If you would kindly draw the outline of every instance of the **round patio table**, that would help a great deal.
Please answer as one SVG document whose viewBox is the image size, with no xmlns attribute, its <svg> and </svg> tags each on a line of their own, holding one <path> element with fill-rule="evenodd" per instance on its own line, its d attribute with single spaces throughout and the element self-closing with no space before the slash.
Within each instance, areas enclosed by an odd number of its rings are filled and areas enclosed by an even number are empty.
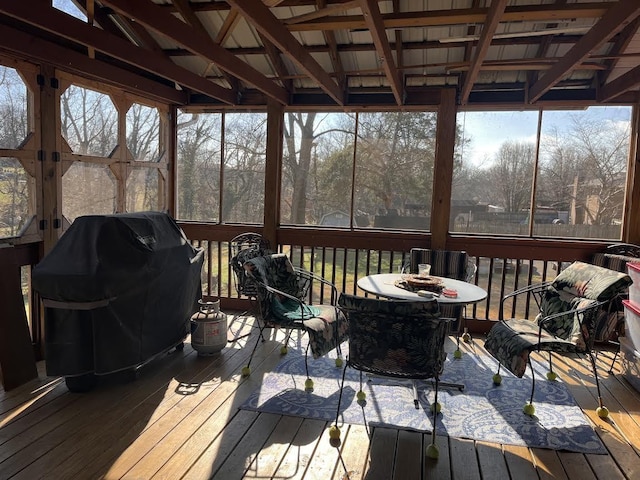
<svg viewBox="0 0 640 480">
<path fill-rule="evenodd" d="M 383 297 L 395 299 L 417 301 L 424 301 L 431 300 L 431 298 L 421 296 L 416 293 L 397 286 L 396 283 L 402 279 L 403 274 L 388 273 L 384 274 L 374 274 L 360 278 L 357 282 L 358 287 L 368 293 Z M 463 305 L 476 303 L 484 300 L 487 296 L 487 291 L 476 285 L 460 280 L 443 277 L 430 276 L 434 278 L 440 279 L 446 289 L 452 289 L 457 291 L 457 297 L 451 298 L 441 294 L 434 297 L 440 304 L 459 305 Z"/>
</svg>

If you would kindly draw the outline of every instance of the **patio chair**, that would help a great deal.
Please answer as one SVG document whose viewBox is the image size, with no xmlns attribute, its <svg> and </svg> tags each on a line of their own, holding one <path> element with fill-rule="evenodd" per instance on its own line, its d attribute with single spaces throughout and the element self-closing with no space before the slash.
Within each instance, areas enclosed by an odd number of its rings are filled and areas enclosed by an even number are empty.
<svg viewBox="0 0 640 480">
<path fill-rule="evenodd" d="M 431 264 L 431 275 L 452 278 L 469 282 L 473 282 L 477 268 L 475 264 L 469 257 L 465 251 L 435 250 L 420 248 L 412 248 L 410 252 L 409 261 L 403 268 L 403 272 L 418 273 L 418 264 Z M 446 305 L 441 307 L 441 313 L 443 317 L 456 319 L 450 326 L 456 333 L 456 341 L 457 347 L 454 353 L 454 358 L 460 359 L 462 354 L 459 347 L 460 337 L 466 342 L 472 340 L 465 325 L 466 309 L 464 305 Z"/>
<path fill-rule="evenodd" d="M 260 331 L 260 337 L 264 342 L 263 330 L 264 324 L 261 320 L 257 303 L 257 288 L 254 282 L 248 281 L 246 273 L 243 267 L 245 262 L 251 258 L 271 253 L 268 241 L 259 234 L 252 232 L 247 232 L 238 235 L 231 239 L 229 243 L 230 266 L 234 276 L 234 285 L 239 296 L 248 298 L 252 308 L 237 315 L 233 318 L 244 317 L 251 311 L 254 315 L 257 326 Z M 246 334 L 236 337 L 234 334 L 233 342 L 250 335 Z"/>
<path fill-rule="evenodd" d="M 330 428 L 330 438 L 333 444 L 340 444 L 340 431 L 338 424 L 346 369 L 350 367 L 360 371 L 360 388 L 356 397 L 360 404 L 366 401 L 366 395 L 362 389 L 363 373 L 411 380 L 414 392 L 414 406 L 418 408 L 418 393 L 416 379 L 434 379 L 435 398 L 430 408 L 434 416 L 432 442 L 426 449 L 426 454 L 433 459 L 438 457 L 438 449 L 435 443 L 435 418 L 441 407 L 438 401 L 439 377 L 443 370 L 446 357 L 444 345 L 451 319 L 441 319 L 437 300 L 414 302 L 379 299 L 342 294 L 339 300 L 339 306 L 347 318 L 349 351 L 343 373 L 335 424 Z"/>
<path fill-rule="evenodd" d="M 244 269 L 249 279 L 255 284 L 260 314 L 267 327 L 280 327 L 287 330 L 286 338 L 281 350 L 281 354 L 287 353 L 289 339 L 294 328 L 308 333 L 309 339 L 305 353 L 305 367 L 307 375 L 305 390 L 313 391 L 313 382 L 309 376 L 307 359 L 310 348 L 314 358 L 319 358 L 334 349 L 338 350 L 337 366 L 343 365 L 339 346 L 346 338 L 347 328 L 345 318 L 336 305 L 338 294 L 336 287 L 332 283 L 313 273 L 293 266 L 286 254 L 272 254 L 252 258 L 245 262 Z M 306 302 L 314 284 L 329 288 L 330 294 L 329 302 L 313 305 Z M 244 376 L 250 375 L 250 365 L 258 344 L 259 338 L 254 346 L 247 365 L 242 372 Z"/>
<path fill-rule="evenodd" d="M 595 360 L 592 351 L 599 320 L 598 309 L 622 293 L 632 282 L 627 274 L 582 262 L 574 262 L 557 276 L 553 281 L 529 286 L 517 290 L 505 296 L 501 301 L 500 321 L 491 328 L 485 342 L 485 349 L 499 361 L 498 369 L 492 380 L 498 386 L 501 382 L 500 369 L 502 365 L 518 377 L 523 377 L 528 363 L 531 368 L 532 376 L 532 385 L 530 401 L 523 408 L 525 414 L 534 415 L 533 397 L 535 386 L 535 376 L 529 353 L 545 351 L 549 353 L 549 371 L 546 378 L 552 381 L 557 378 L 552 365 L 552 352 L 559 354 L 583 354 L 589 357 L 596 385 L 599 405 L 596 413 L 603 418 L 608 417 L 608 409 L 603 405 Z M 539 309 L 539 313 L 534 320 L 516 318 L 507 320 L 503 319 L 505 302 L 522 294 L 533 297 Z"/>
</svg>

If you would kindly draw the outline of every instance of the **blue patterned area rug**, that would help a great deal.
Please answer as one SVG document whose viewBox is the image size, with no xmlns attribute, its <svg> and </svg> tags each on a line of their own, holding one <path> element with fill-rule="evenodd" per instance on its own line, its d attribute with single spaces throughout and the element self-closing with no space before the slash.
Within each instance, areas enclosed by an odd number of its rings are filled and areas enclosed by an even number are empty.
<svg viewBox="0 0 640 480">
<path fill-rule="evenodd" d="M 545 380 L 546 367 L 535 362 L 536 374 L 536 390 L 534 400 L 536 414 L 533 418 L 523 414 L 522 409 L 530 395 L 531 379 L 528 375 L 520 379 L 501 368 L 503 383 L 497 387 L 492 384 L 492 376 L 496 369 L 496 363 L 492 356 L 475 352 L 465 353 L 462 359 L 455 360 L 449 352 L 441 381 L 465 384 L 464 392 L 452 389 L 440 389 L 438 399 L 442 406 L 442 412 L 437 419 L 436 431 L 440 435 L 491 442 L 595 454 L 607 454 L 605 447 L 563 383 L 559 381 L 552 382 Z M 335 421 L 342 369 L 335 366 L 335 355 L 317 359 L 309 359 L 310 375 L 315 384 L 313 392 L 305 392 L 304 357 L 301 350 L 291 349 L 274 371 L 266 374 L 260 387 L 250 395 L 240 408 L 250 410 L 325 420 L 331 422 Z M 412 383 L 395 379 L 364 376 L 364 390 L 367 394 L 366 405 L 362 408 L 355 399 L 359 386 L 360 373 L 348 367 L 345 383 L 339 422 L 350 424 L 367 424 L 371 427 L 382 426 L 427 432 L 431 432 L 433 419 L 429 406 L 434 399 L 434 392 L 430 381 L 418 381 L 420 409 L 414 408 Z"/>
</svg>

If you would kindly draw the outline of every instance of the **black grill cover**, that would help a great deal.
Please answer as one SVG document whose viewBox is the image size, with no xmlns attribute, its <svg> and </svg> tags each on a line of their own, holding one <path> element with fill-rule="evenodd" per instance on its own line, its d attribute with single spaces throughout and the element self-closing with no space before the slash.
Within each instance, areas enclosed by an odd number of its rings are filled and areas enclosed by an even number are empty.
<svg viewBox="0 0 640 480">
<path fill-rule="evenodd" d="M 201 297 L 201 273 L 203 262 L 203 251 L 190 245 L 182 231 L 171 217 L 161 212 L 143 212 L 130 214 L 96 215 L 78 217 L 45 258 L 34 268 L 32 278 L 33 289 L 43 298 L 45 306 L 45 356 L 48 375 L 70 376 L 90 373 L 103 374 L 141 365 L 156 355 L 182 342 L 188 333 L 190 316 L 198 310 L 198 301 Z"/>
</svg>

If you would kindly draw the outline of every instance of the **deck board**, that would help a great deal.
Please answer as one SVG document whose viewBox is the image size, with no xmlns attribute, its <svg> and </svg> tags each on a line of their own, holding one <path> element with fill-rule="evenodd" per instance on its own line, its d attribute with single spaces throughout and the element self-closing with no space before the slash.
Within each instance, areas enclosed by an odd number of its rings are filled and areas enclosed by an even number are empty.
<svg viewBox="0 0 640 480">
<path fill-rule="evenodd" d="M 199 357 L 187 342 L 183 352 L 175 352 L 141 369 L 135 382 L 111 379 L 87 394 L 71 394 L 61 379 L 47 377 L 40 361 L 38 378 L 8 392 L 0 390 L 0 478 L 5 479 L 183 479 L 269 478 L 354 480 L 379 478 L 404 480 L 423 478 L 482 480 L 495 478 L 576 480 L 640 478 L 640 394 L 622 377 L 619 363 L 613 364 L 613 373 L 608 373 L 613 353 L 601 352 L 597 358 L 604 402 L 611 411 L 611 420 L 603 420 L 596 415 L 597 397 L 589 363 L 576 358 L 554 356 L 554 367 L 606 446 L 608 455 L 590 455 L 451 438 L 438 431 L 439 460 L 426 459 L 423 453 L 431 438 L 430 434 L 377 427 L 368 432 L 364 425 L 342 425 L 342 442 L 337 450 L 328 440 L 330 422 L 239 410 L 239 405 L 261 383 L 263 374 L 274 369 L 281 358 L 279 348 L 282 332 L 266 331 L 267 341 L 258 343 L 250 377 L 240 376 L 258 336 L 255 328 L 251 336 L 230 344 L 219 356 Z M 484 350 L 482 338 L 475 338 L 473 343 L 462 345 L 466 355 Z"/>
</svg>

